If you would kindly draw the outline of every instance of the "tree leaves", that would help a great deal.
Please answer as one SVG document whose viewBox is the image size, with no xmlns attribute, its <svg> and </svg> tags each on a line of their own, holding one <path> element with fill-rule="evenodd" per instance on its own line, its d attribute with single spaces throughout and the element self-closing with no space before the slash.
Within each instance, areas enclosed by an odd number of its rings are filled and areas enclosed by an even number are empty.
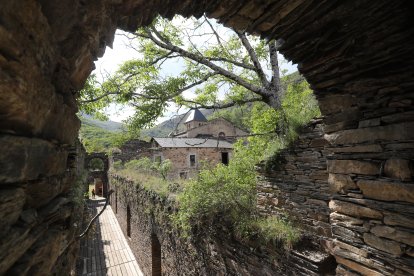
<svg viewBox="0 0 414 276">
<path fill-rule="evenodd" d="M 278 84 L 274 88 L 272 80 L 279 77 L 279 70 L 263 70 L 261 65 L 269 62 L 269 50 L 265 41 L 255 37 L 247 36 L 243 33 L 236 33 L 210 20 L 205 17 L 199 20 L 191 19 L 187 20 L 180 17 L 174 18 L 173 22 L 157 17 L 150 26 L 140 28 L 135 32 L 132 46 L 142 58 L 125 61 L 115 73 L 105 78 L 104 82 L 98 83 L 96 76 L 91 76 L 80 95 L 81 110 L 89 114 L 102 115 L 102 111 L 113 102 L 133 106 L 136 111 L 133 117 L 127 121 L 130 128 L 143 128 L 151 125 L 173 104 L 195 107 L 216 108 L 243 104 L 260 100 L 273 105 L 276 101 L 268 100 L 280 96 Z M 194 97 L 183 96 L 185 91 L 196 92 Z M 172 61 L 178 62 L 178 66 L 174 66 Z M 279 108 L 276 104 L 273 108 Z"/>
</svg>

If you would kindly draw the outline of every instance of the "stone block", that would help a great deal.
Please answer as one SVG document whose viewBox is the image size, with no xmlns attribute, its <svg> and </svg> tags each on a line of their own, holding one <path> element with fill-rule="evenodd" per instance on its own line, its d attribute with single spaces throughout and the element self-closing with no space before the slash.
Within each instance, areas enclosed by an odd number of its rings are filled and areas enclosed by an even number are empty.
<svg viewBox="0 0 414 276">
<path fill-rule="evenodd" d="M 363 237 L 365 243 L 375 248 L 380 250 L 391 254 L 395 256 L 400 256 L 404 253 L 403 252 L 399 243 L 389 240 L 381 238 L 369 233 L 364 233 Z"/>
<path fill-rule="evenodd" d="M 409 228 L 413 228 L 414 226 L 414 217 L 409 217 L 409 216 L 404 214 L 390 213 L 385 213 L 384 219 L 384 223 L 388 225 L 392 225 L 401 226 Z"/>
<path fill-rule="evenodd" d="M 40 225 L 32 229 L 16 227 L 12 228 L 9 232 L 6 238 L 2 238 L 3 243 L 0 243 L 0 275 L 4 275 L 5 272 L 13 265 L 46 230 L 46 225 Z"/>
<path fill-rule="evenodd" d="M 363 225 L 364 221 L 364 220 L 341 214 L 336 212 L 332 212 L 334 213 L 330 213 L 330 216 L 331 222 L 341 222 L 348 227 L 351 227 L 357 225 Z"/>
<path fill-rule="evenodd" d="M 329 173 L 328 183 L 331 191 L 335 193 L 344 193 L 349 189 L 355 189 L 358 187 L 357 186 L 354 181 L 353 181 L 349 175 L 337 174 Z"/>
<path fill-rule="evenodd" d="M 343 94 L 345 95 L 327 95 L 319 99 L 319 105 L 321 110 L 323 114 L 330 114 L 342 111 L 342 110 L 350 108 L 353 105 L 357 103 L 357 98 L 353 95 L 347 94 Z"/>
<path fill-rule="evenodd" d="M 414 203 L 414 183 L 408 183 L 394 182 L 371 180 L 360 180 L 356 183 L 361 190 L 364 196 L 364 197 L 374 199 L 388 201 L 403 201 L 407 202 Z"/>
<path fill-rule="evenodd" d="M 353 261 L 337 256 L 335 256 L 335 258 L 338 264 L 341 264 L 348 268 L 349 268 L 363 275 L 378 276 L 383 276 L 383 274 L 373 269 L 367 267 L 363 265 Z"/>
<path fill-rule="evenodd" d="M 401 181 L 408 181 L 412 179 L 412 172 L 409 160 L 393 158 L 392 159 L 388 159 L 385 163 L 384 170 L 385 175 L 391 178 L 403 180 Z"/>
<path fill-rule="evenodd" d="M 379 225 L 372 228 L 370 231 L 372 233 L 379 237 L 383 237 L 396 241 L 410 245 L 410 246 L 414 246 L 414 234 L 412 233 L 396 229 L 396 228 L 392 227 Z"/>
<path fill-rule="evenodd" d="M 379 211 L 366 207 L 360 205 L 342 201 L 336 200 L 331 200 L 329 203 L 329 208 L 334 211 L 337 212 L 348 215 L 353 216 L 358 218 L 363 217 L 378 219 L 380 219 L 384 216 Z"/>
<path fill-rule="evenodd" d="M 37 208 L 46 204 L 60 193 L 65 191 L 75 180 L 67 174 L 63 174 L 65 175 L 54 177 L 50 177 L 46 178 L 36 181 L 31 182 L 28 184 L 26 189 L 27 193 L 27 205 L 33 208 Z"/>
<path fill-rule="evenodd" d="M 382 152 L 383 150 L 380 144 L 372 144 L 370 145 L 356 145 L 345 147 L 329 148 L 332 152 L 339 153 L 363 153 L 368 152 L 366 153 L 377 152 Z"/>
<path fill-rule="evenodd" d="M 13 225 L 18 219 L 23 209 L 25 202 L 25 191 L 21 188 L 17 188 L 15 189 L 7 189 L 1 190 L 0 197 L 0 215 L 1 219 L 0 230 L 0 236 L 1 236 L 10 229 L 11 225 Z"/>
<path fill-rule="evenodd" d="M 378 175 L 380 172 L 380 164 L 378 163 L 366 161 L 350 160 L 328 160 L 328 172 L 332 173 L 347 174 L 351 174 L 374 175 Z"/>
<path fill-rule="evenodd" d="M 357 127 L 362 128 L 371 127 L 375 126 L 379 126 L 381 122 L 380 123 L 380 118 L 373 118 L 375 119 L 370 119 L 361 121 L 359 122 L 359 126 Z"/>
<path fill-rule="evenodd" d="M 365 258 L 369 257 L 368 256 L 368 252 L 367 251 L 349 244 L 343 242 L 338 240 L 335 240 L 334 242 L 334 246 L 342 249 L 347 250 Z"/>
<path fill-rule="evenodd" d="M 366 142 L 385 141 L 395 141 L 414 140 L 414 122 L 405 122 L 407 123 L 402 123 L 390 125 L 358 129 L 340 131 L 332 134 L 325 134 L 325 139 L 329 142 L 334 145 L 353 144 L 357 144 Z"/>
<path fill-rule="evenodd" d="M 66 150 L 62 149 L 47 141 L 34 138 L 16 137 L 14 136 L 4 135 L 0 137 L 0 183 L 11 183 L 37 179 L 40 176 L 50 176 L 65 173 L 68 154 Z"/>
</svg>

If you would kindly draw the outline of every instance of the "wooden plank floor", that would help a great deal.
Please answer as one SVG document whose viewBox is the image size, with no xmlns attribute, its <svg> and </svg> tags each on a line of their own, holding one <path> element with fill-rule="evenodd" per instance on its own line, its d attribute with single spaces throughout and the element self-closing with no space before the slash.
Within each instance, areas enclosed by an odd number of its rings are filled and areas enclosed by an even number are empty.
<svg viewBox="0 0 414 276">
<path fill-rule="evenodd" d="M 109 204 L 104 212 L 95 222 L 95 227 L 88 233 L 88 237 L 81 240 L 80 254 L 77 263 L 77 275 L 82 276 L 86 275 L 89 276 L 108 275 L 121 276 L 143 276 L 134 256 L 124 236 L 112 210 Z M 93 216 L 103 208 L 106 199 L 97 197 L 96 199 L 90 200 L 88 204 Z"/>
</svg>

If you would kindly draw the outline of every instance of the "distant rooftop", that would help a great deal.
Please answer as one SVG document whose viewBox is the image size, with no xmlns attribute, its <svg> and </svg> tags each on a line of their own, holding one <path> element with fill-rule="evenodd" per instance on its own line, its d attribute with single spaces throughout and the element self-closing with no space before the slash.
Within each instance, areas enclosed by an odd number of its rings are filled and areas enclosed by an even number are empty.
<svg viewBox="0 0 414 276">
<path fill-rule="evenodd" d="M 233 148 L 233 145 L 227 141 L 223 140 L 219 140 L 216 138 L 183 138 L 169 137 L 165 138 L 153 137 L 154 140 L 162 147 L 167 148 L 169 147 L 186 148 L 190 147 L 195 148 L 212 148 L 216 147 L 221 148 Z"/>
<path fill-rule="evenodd" d="M 207 122 L 207 120 L 203 114 L 197 109 L 192 109 L 189 113 L 189 114 L 185 122 L 186 123 L 188 123 L 192 121 Z"/>
</svg>

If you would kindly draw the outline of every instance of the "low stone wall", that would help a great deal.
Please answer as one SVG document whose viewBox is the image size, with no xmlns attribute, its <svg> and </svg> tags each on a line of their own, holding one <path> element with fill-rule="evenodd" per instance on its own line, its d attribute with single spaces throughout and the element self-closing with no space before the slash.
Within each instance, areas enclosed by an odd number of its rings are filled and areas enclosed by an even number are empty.
<svg viewBox="0 0 414 276">
<path fill-rule="evenodd" d="M 257 205 L 262 214 L 267 215 L 277 215 L 281 213 L 287 213 L 291 219 L 303 229 L 318 238 L 327 238 L 331 237 L 331 227 L 329 223 L 329 218 L 330 210 L 328 206 L 330 198 L 326 160 L 328 153 L 325 147 L 328 143 L 324 138 L 322 120 L 316 120 L 307 126 L 294 144 L 289 149 L 285 150 L 278 154 L 277 158 L 269 162 L 266 166 L 262 165 L 259 171 L 261 175 L 259 183 L 257 187 Z"/>
<path fill-rule="evenodd" d="M 300 247 L 289 250 L 275 246 L 263 247 L 251 241 L 242 242 L 232 235 L 230 230 L 220 221 L 214 222 L 214 229 L 195 229 L 188 240 L 180 238 L 180 232 L 172 226 L 169 217 L 176 209 L 174 202 L 160 197 L 156 194 L 146 190 L 131 181 L 114 175 L 110 175 L 110 186 L 116 191 L 111 198 L 111 204 L 123 231 L 126 236 L 139 264 L 145 275 L 160 275 L 152 273 L 161 269 L 163 275 L 300 275 L 320 275 L 333 270 L 331 260 L 327 259 L 328 254 L 316 251 L 313 245 L 304 241 Z"/>
<path fill-rule="evenodd" d="M 337 275 L 349 275 L 353 273 L 359 273 L 363 275 L 403 275 L 414 274 L 414 222 L 413 143 L 409 138 L 412 128 L 410 123 L 400 124 L 400 120 L 413 120 L 413 112 L 406 112 L 402 114 L 389 115 L 360 121 L 358 129 L 345 130 L 339 134 L 323 134 L 331 128 L 316 121 L 304 129 L 298 140 L 288 149 L 280 153 L 267 168 L 261 166 L 261 174 L 258 189 L 258 207 L 264 215 L 288 213 L 300 227 L 313 236 L 312 240 L 319 246 L 320 250 L 326 250 L 334 256 L 338 264 Z M 383 111 L 379 110 L 378 114 L 390 112 L 387 106 Z M 396 141 L 393 137 L 400 139 L 401 135 L 407 138 L 402 141 Z M 347 135 L 346 139 L 339 141 L 343 135 Z M 376 143 L 370 143 L 371 139 L 376 139 Z M 410 108 L 402 103 L 398 105 Z M 367 116 L 375 114 L 366 112 Z"/>
</svg>

